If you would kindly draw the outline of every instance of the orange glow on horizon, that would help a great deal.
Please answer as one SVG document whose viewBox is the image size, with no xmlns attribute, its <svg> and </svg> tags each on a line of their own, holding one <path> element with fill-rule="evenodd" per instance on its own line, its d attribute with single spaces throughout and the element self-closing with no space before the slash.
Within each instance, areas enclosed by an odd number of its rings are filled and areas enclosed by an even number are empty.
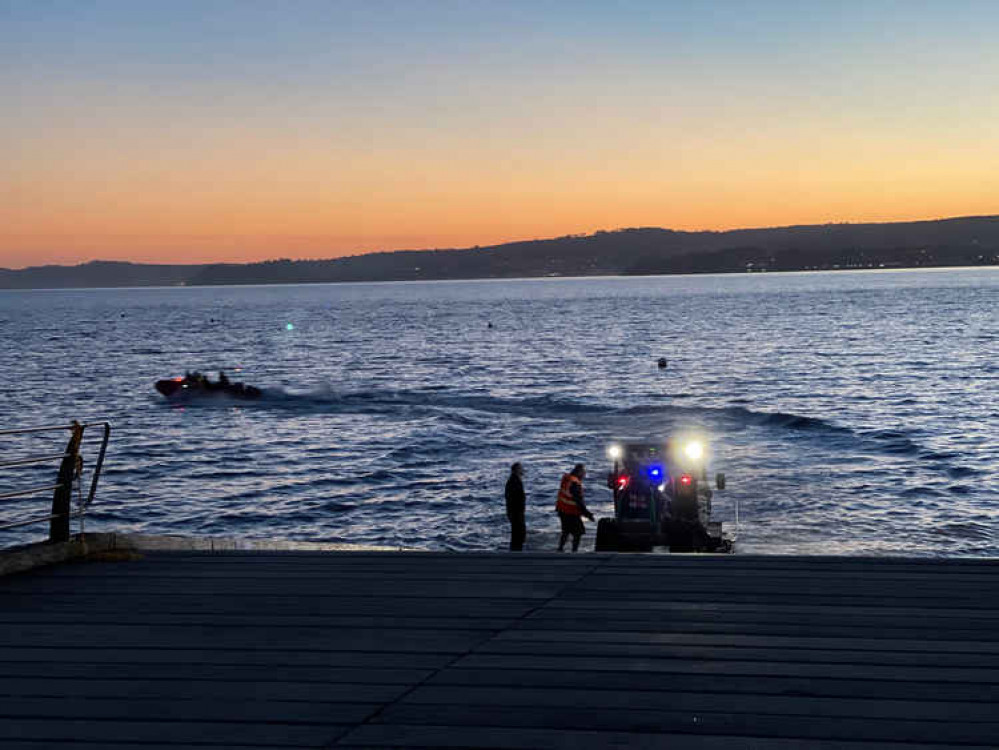
<svg viewBox="0 0 999 750">
<path fill-rule="evenodd" d="M 748 10 L 738 3 L 634 2 L 624 6 L 596 3 L 306 3 L 289 13 L 282 4 L 221 1 L 170 14 L 149 3 L 83 3 L 64 13 L 46 3 L 10 3 L 0 24 L 0 97 L 8 104 L 0 121 L 0 267 L 79 263 L 94 259 L 171 263 L 246 262 L 278 258 L 325 258 L 383 250 L 471 247 L 639 226 L 687 230 L 718 230 L 802 224 L 884 222 L 999 214 L 999 173 L 991 156 L 999 152 L 999 98 L 994 95 L 999 56 L 991 31 L 999 20 L 999 5 L 975 2 L 959 12 L 946 3 L 765 3 Z"/>
<path fill-rule="evenodd" d="M 283 258 L 300 259 L 326 259 L 381 251 L 470 248 L 632 227 L 658 227 L 683 231 L 710 231 L 812 224 L 922 221 L 955 217 L 996 214 L 997 204 L 981 197 L 940 201 L 914 196 L 909 208 L 899 205 L 897 213 L 842 205 L 838 211 L 822 211 L 815 208 L 795 211 L 773 199 L 773 207 L 736 205 L 723 217 L 706 210 L 685 212 L 683 218 L 656 220 L 652 212 L 599 209 L 583 210 L 584 218 L 553 210 L 546 218 L 526 214 L 524 222 L 504 221 L 489 216 L 480 224 L 438 216 L 439 231 L 434 232 L 405 216 L 386 221 L 381 228 L 376 220 L 361 221 L 351 234 L 337 232 L 338 227 L 306 226 L 315 233 L 282 233 L 270 230 L 288 225 L 278 217 L 270 226 L 257 216 L 256 233 L 224 232 L 216 223 L 206 229 L 191 221 L 188 232 L 172 231 L 156 222 L 144 233 L 140 222 L 124 222 L 117 233 L 111 216 L 106 224 L 92 214 L 74 231 L 71 217 L 62 217 L 48 232 L 0 232 L 0 267 L 13 269 L 47 264 L 72 265 L 93 260 L 115 260 L 142 263 L 188 264 L 217 263 L 246 263 Z M 739 200 L 738 191 L 717 191 L 719 202 L 736 204 Z"/>
<path fill-rule="evenodd" d="M 156 151 L 146 138 L 128 135 L 82 152 L 70 141 L 56 143 L 46 135 L 20 152 L 13 179 L 0 176 L 0 267 L 78 263 L 96 259 L 157 263 L 249 262 L 280 258 L 329 258 L 366 252 L 481 246 L 638 226 L 697 231 L 806 224 L 906 221 L 999 213 L 999 175 L 965 143 L 957 142 L 914 160 L 919 144 L 911 137 L 835 135 L 812 142 L 802 134 L 739 138 L 726 131 L 725 136 L 676 133 L 645 137 L 627 150 L 618 142 L 587 150 L 583 143 L 556 148 L 544 138 L 526 142 L 512 158 L 479 140 L 412 145 L 368 153 L 311 141 L 276 150 L 266 133 L 245 133 L 238 139 Z"/>
<path fill-rule="evenodd" d="M 16 269 L 44 265 L 74 265 L 94 260 L 120 261 L 154 264 L 248 263 L 280 259 L 328 259 L 369 253 L 405 250 L 462 249 L 478 246 L 485 247 L 513 242 L 549 239 L 572 234 L 588 234 L 602 230 L 610 231 L 631 227 L 658 227 L 680 231 L 722 231 L 796 225 L 816 225 L 830 223 L 871 223 L 919 221 L 995 214 L 995 205 L 983 205 L 977 210 L 961 210 L 966 204 L 948 211 L 934 211 L 928 205 L 922 213 L 896 215 L 858 212 L 845 218 L 839 215 L 796 216 L 783 212 L 744 223 L 709 224 L 707 220 L 689 222 L 660 222 L 641 220 L 572 226 L 538 223 L 535 228 L 518 231 L 501 227 L 436 234 L 415 232 L 405 235 L 377 235 L 346 237 L 339 235 L 134 234 L 62 233 L 19 235 L 0 232 L 0 268 Z"/>
</svg>

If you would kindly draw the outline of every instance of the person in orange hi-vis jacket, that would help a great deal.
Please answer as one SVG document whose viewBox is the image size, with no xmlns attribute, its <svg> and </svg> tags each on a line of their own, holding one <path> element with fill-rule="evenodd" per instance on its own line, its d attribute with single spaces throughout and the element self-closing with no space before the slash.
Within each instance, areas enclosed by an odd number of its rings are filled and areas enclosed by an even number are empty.
<svg viewBox="0 0 999 750">
<path fill-rule="evenodd" d="M 575 465 L 571 472 L 562 476 L 556 503 L 556 510 L 561 522 L 561 532 L 558 551 L 563 552 L 568 537 L 572 535 L 572 552 L 578 551 L 581 537 L 586 531 L 582 521 L 584 517 L 592 521 L 594 518 L 584 503 L 583 480 L 586 474 L 585 465 L 581 463 Z"/>
</svg>

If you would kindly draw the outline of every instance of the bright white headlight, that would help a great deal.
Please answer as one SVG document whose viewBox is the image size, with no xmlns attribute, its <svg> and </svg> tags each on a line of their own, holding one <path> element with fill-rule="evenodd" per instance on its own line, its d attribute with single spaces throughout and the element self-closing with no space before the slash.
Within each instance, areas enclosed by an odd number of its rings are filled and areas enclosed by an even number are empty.
<svg viewBox="0 0 999 750">
<path fill-rule="evenodd" d="M 613 444 L 608 447 L 607 452 L 608 456 L 613 460 L 617 460 L 621 458 L 622 454 L 622 450 L 621 445 Z"/>
<path fill-rule="evenodd" d="M 683 452 L 690 460 L 698 460 L 702 458 L 704 450 L 704 447 L 702 443 L 698 441 L 689 441 L 684 445 Z"/>
</svg>

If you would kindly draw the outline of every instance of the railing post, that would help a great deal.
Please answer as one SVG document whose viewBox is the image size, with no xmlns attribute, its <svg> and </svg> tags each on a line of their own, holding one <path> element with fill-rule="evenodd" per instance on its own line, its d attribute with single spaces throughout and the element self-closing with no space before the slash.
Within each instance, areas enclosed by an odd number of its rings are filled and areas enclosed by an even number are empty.
<svg viewBox="0 0 999 750">
<path fill-rule="evenodd" d="M 58 485 L 53 495 L 49 537 L 50 542 L 68 541 L 70 537 L 72 488 L 79 450 L 83 434 L 83 426 L 75 420 L 72 423 L 72 433 L 66 449 L 66 454 L 61 463 L 57 479 Z"/>
</svg>

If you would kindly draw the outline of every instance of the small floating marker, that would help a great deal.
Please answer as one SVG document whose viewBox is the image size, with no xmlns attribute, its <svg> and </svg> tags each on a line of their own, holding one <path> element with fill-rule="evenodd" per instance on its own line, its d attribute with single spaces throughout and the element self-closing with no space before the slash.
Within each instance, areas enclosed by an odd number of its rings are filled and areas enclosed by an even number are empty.
<svg viewBox="0 0 999 750">
<path fill-rule="evenodd" d="M 288 323 L 287 323 L 285 327 L 287 331 L 291 331 L 294 330 L 294 325 L 290 322 Z"/>
<path fill-rule="evenodd" d="M 491 321 L 487 323 L 487 327 L 491 329 L 492 327 L 493 329 L 493 324 Z"/>
<path fill-rule="evenodd" d="M 664 357 L 660 357 L 657 362 L 658 369 L 666 369 L 668 366 L 668 360 Z"/>
</svg>

